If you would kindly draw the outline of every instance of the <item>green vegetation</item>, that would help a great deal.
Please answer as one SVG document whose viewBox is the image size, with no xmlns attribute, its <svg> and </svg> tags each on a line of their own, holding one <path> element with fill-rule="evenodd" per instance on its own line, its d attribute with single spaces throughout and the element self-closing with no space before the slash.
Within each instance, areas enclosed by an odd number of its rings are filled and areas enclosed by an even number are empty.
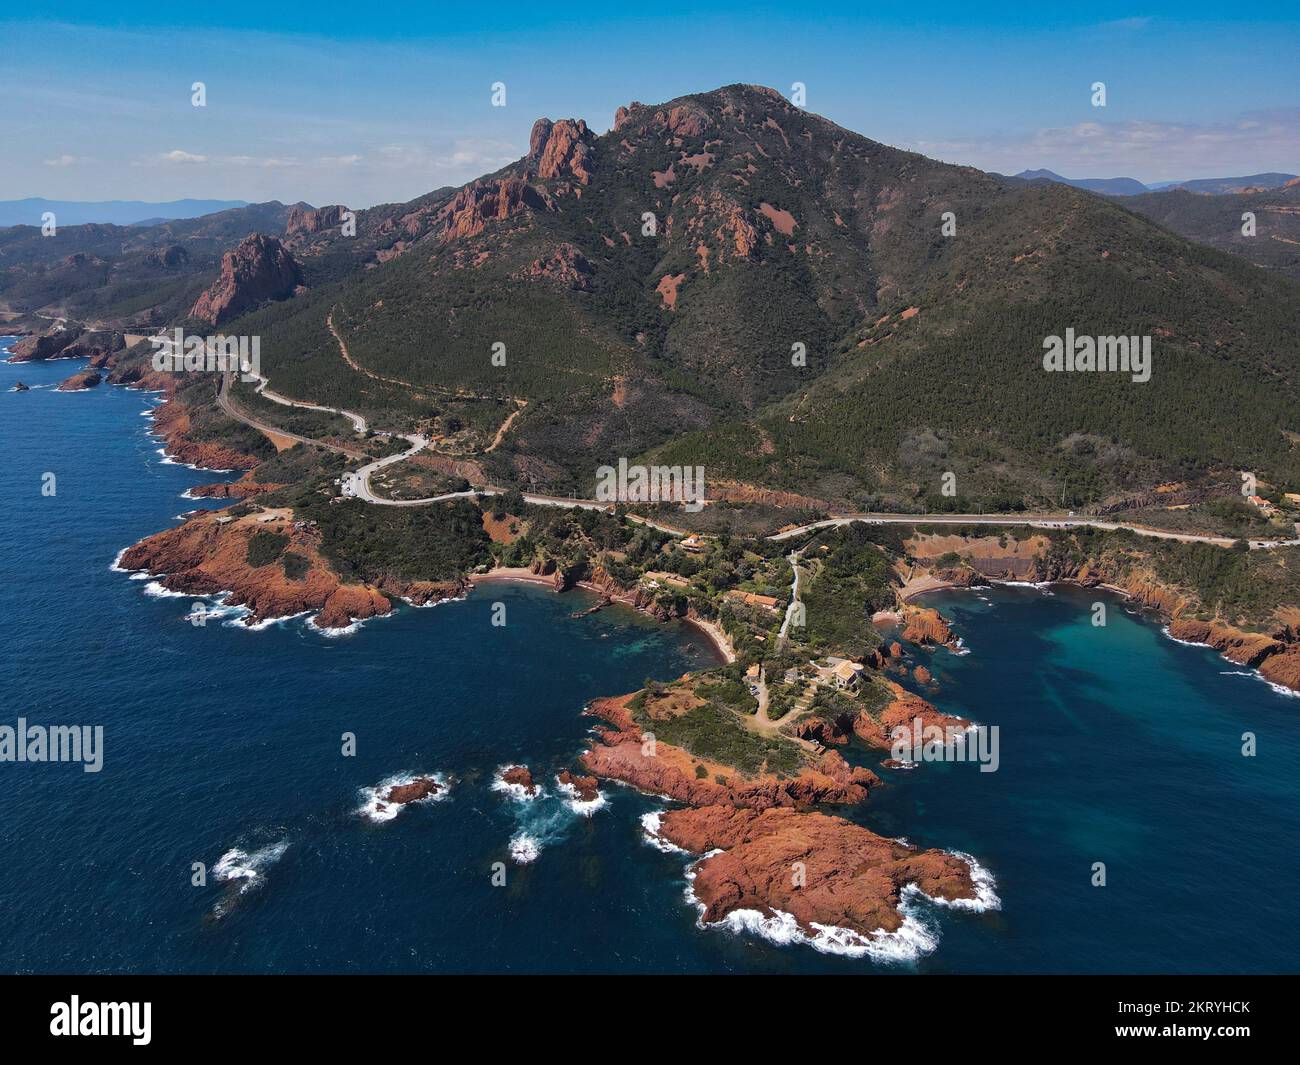
<svg viewBox="0 0 1300 1065">
<path fill-rule="evenodd" d="M 454 579 L 489 559 L 488 538 L 482 527 L 481 514 L 476 505 L 464 499 L 426 507 L 378 507 L 352 498 L 331 502 L 320 496 L 299 503 L 297 517 L 315 522 L 321 533 L 321 551 L 344 581 L 378 583 L 386 579 L 405 581 Z"/>
<path fill-rule="evenodd" d="M 246 559 L 248 565 L 253 568 L 269 565 L 280 559 L 289 541 L 289 537 L 281 533 L 264 530 L 258 530 L 247 540 Z"/>
<path fill-rule="evenodd" d="M 796 744 L 780 736 L 766 737 L 746 729 L 731 710 L 707 704 L 695 707 L 675 717 L 651 718 L 644 712 L 644 699 L 640 706 L 629 702 L 634 718 L 641 727 L 653 733 L 658 741 L 682 748 L 697 757 L 732 767 L 747 775 L 756 774 L 765 768 L 772 773 L 796 773 L 803 764 L 803 753 Z"/>
<path fill-rule="evenodd" d="M 288 551 L 283 554 L 281 560 L 284 572 L 288 579 L 297 581 L 305 579 L 310 567 L 310 563 L 306 556 L 298 552 Z"/>
</svg>

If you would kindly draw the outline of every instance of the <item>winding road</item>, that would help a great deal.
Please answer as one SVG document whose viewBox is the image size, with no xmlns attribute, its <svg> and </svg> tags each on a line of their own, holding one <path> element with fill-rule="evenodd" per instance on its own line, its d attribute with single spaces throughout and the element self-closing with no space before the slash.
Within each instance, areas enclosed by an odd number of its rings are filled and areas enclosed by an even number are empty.
<svg viewBox="0 0 1300 1065">
<path fill-rule="evenodd" d="M 872 524 L 1021 526 L 1048 530 L 1087 527 L 1110 531 L 1125 530 L 1141 536 L 1187 543 L 1207 543 L 1228 549 L 1236 542 L 1233 538 L 1206 534 L 1180 533 L 1068 514 L 904 514 L 863 512 L 834 515 L 822 520 L 782 530 L 766 538 L 776 542 L 792 540 L 817 530 L 861 522 Z M 508 490 L 492 486 L 402 501 L 375 496 L 369 480 L 376 471 L 404 460 L 427 448 L 431 442 L 427 437 L 375 431 L 381 435 L 401 437 L 411 444 L 407 450 L 375 460 L 342 477 L 343 493 L 377 505 L 398 506 L 423 506 L 460 498 L 502 493 Z M 228 415 L 265 433 L 273 433 L 296 441 L 324 447 L 360 460 L 366 456 L 356 450 L 303 437 L 271 426 L 252 417 L 230 401 L 227 375 L 222 375 L 217 400 Z M 256 391 L 266 399 L 287 406 L 341 415 L 349 420 L 359 435 L 369 431 L 365 418 L 353 412 L 291 399 L 269 389 L 267 379 L 259 377 Z M 523 493 L 524 501 L 537 505 L 611 511 L 614 505 L 594 500 L 529 494 Z M 1262 550 L 1285 546 L 1300 546 L 1300 536 L 1282 540 L 1248 540 L 1249 549 Z M 686 535 L 684 531 L 638 515 L 629 514 L 628 519 L 676 536 Z M 799 568 L 794 562 L 794 596 L 780 631 L 785 636 L 798 594 Z M 495 449 L 525 402 L 517 401 L 522 405 L 508 417 L 491 445 Z M 349 364 L 353 365 L 331 319 L 330 324 Z"/>
</svg>

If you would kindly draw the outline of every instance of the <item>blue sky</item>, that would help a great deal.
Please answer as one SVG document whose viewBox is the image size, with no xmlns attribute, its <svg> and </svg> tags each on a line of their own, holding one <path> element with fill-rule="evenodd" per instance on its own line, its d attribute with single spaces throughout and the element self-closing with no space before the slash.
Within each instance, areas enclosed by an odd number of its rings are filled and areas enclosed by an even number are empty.
<svg viewBox="0 0 1300 1065">
<path fill-rule="evenodd" d="M 0 16 L 0 145 L 0 198 L 165 200 L 200 197 L 369 204 L 404 199 L 493 170 L 523 153 L 535 117 L 584 117 L 598 132 L 609 128 L 616 107 L 633 99 L 652 103 L 738 81 L 766 84 L 788 94 L 794 81 L 807 85 L 807 108 L 874 139 L 1002 173 L 1043 166 L 1070 176 L 1131 176 L 1147 182 L 1280 170 L 1300 174 L 1300 14 L 1288 20 L 1263 4 L 1238 17 L 1223 4 L 1080 5 L 663 3 L 596 11 L 586 5 L 314 3 L 305 11 L 265 2 L 167 6 L 120 0 L 114 4 L 39 4 L 19 18 Z M 507 107 L 490 106 L 490 85 L 500 80 L 507 86 Z M 190 106 L 193 81 L 207 84 L 208 107 Z M 1090 106 L 1090 85 L 1107 85 L 1107 107 Z"/>
</svg>

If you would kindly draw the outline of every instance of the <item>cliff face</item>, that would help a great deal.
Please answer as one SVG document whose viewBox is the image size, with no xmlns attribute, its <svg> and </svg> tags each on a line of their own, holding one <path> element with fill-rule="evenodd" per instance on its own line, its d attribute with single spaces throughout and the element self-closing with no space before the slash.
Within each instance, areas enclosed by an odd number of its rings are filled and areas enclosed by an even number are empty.
<svg viewBox="0 0 1300 1065">
<path fill-rule="evenodd" d="M 192 316 L 216 325 L 255 307 L 262 302 L 287 298 L 293 294 L 301 281 L 299 268 L 291 255 L 276 238 L 253 233 L 223 256 L 220 276 L 210 289 L 202 295 L 190 310 Z"/>
<path fill-rule="evenodd" d="M 343 582 L 320 553 L 318 532 L 308 524 L 293 521 L 287 509 L 231 518 L 218 511 L 200 513 L 180 526 L 150 536 L 125 551 L 119 564 L 123 569 L 149 572 L 168 590 L 197 595 L 229 592 L 228 605 L 249 607 L 249 623 L 316 610 L 315 625 L 336 630 L 357 621 L 389 612 L 392 608 L 390 597 L 403 597 L 418 605 L 464 594 L 463 582 L 384 582 L 379 586 Z M 279 557 L 267 564 L 253 567 L 248 560 L 250 540 L 259 533 L 278 533 L 287 539 Z M 289 552 L 301 557 L 306 568 L 296 579 L 288 576 L 282 559 Z"/>
<path fill-rule="evenodd" d="M 508 219 L 528 209 L 539 211 L 554 210 L 554 205 L 548 193 L 519 178 L 489 180 L 461 189 L 435 216 L 435 223 L 441 226 L 441 239 L 446 243 L 478 235 L 483 232 L 489 222 Z"/>
<path fill-rule="evenodd" d="M 191 423 L 188 405 L 173 397 L 155 409 L 153 423 L 155 433 L 163 439 L 165 453 L 181 462 L 205 469 L 218 470 L 251 470 L 259 464 L 258 459 L 216 442 L 195 440 L 189 437 Z"/>
<path fill-rule="evenodd" d="M 37 361 L 65 357 L 63 351 L 76 342 L 81 331 L 73 328 L 54 331 L 44 335 L 34 335 L 25 337 L 12 345 L 8 361 L 14 362 Z"/>
<path fill-rule="evenodd" d="M 285 228 L 285 237 L 290 238 L 301 235 L 312 235 L 341 226 L 343 213 L 348 209 L 342 205 L 329 205 L 314 209 L 296 205 L 290 209 Z"/>
<path fill-rule="evenodd" d="M 535 121 L 530 138 L 530 148 L 526 162 L 533 173 L 542 180 L 571 176 L 584 185 L 591 181 L 591 149 L 595 139 L 584 120 L 562 119 L 553 123 L 549 119 L 543 118 Z"/>
</svg>

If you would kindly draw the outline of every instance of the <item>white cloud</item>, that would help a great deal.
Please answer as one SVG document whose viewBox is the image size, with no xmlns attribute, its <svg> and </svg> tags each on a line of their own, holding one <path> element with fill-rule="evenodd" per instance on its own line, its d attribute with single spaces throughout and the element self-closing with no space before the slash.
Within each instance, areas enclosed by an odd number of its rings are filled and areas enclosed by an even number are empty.
<svg viewBox="0 0 1300 1065">
<path fill-rule="evenodd" d="M 67 167 L 86 160 L 80 157 L 68 154 L 64 154 L 57 157 L 43 160 L 44 166 L 57 167 Z"/>
<path fill-rule="evenodd" d="M 202 163 L 207 161 L 207 155 L 190 153 L 180 149 L 176 149 L 162 154 L 161 159 L 166 162 L 171 163 Z"/>
<path fill-rule="evenodd" d="M 1300 171 L 1300 107 L 1242 114 L 1229 121 L 1202 124 L 1153 121 L 1103 122 L 1092 121 L 1022 133 L 975 139 L 917 142 L 907 146 L 942 159 L 1005 173 L 1044 167 L 1073 178 L 1130 176 L 1146 181 L 1190 179 L 1199 176 L 1232 176 L 1268 170 Z"/>
</svg>

